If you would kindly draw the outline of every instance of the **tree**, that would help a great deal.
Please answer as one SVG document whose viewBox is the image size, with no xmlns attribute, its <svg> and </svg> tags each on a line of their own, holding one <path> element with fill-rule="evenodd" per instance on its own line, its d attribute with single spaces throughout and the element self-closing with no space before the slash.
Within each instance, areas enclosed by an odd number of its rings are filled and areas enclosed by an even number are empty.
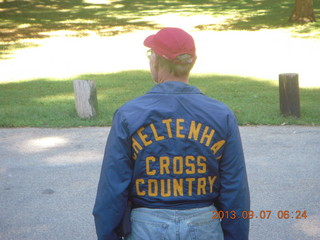
<svg viewBox="0 0 320 240">
<path fill-rule="evenodd" d="M 303 23 L 314 22 L 315 20 L 315 16 L 313 8 L 313 0 L 295 0 L 295 4 L 294 9 L 289 20 L 289 21 L 299 23 Z"/>
</svg>

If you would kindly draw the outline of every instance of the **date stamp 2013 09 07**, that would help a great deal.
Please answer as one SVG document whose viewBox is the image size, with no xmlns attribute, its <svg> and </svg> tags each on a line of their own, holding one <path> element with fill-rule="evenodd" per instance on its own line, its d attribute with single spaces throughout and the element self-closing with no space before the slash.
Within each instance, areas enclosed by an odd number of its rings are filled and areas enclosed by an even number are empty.
<svg viewBox="0 0 320 240">
<path fill-rule="evenodd" d="M 255 211 L 249 210 L 251 211 L 242 211 L 240 215 L 239 213 L 238 215 L 236 211 L 213 211 L 213 219 L 241 219 L 239 218 L 246 219 L 269 219 L 275 216 L 276 214 L 276 218 L 281 219 L 306 219 L 307 217 L 307 211 L 305 210 L 295 210 L 297 211 L 281 210 L 275 211 L 269 210 L 265 210 Z"/>
</svg>

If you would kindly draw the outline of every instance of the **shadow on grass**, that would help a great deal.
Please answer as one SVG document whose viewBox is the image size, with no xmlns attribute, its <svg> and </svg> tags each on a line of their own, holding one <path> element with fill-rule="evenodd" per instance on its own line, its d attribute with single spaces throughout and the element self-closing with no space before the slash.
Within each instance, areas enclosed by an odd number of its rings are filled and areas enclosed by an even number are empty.
<svg viewBox="0 0 320 240">
<path fill-rule="evenodd" d="M 209 15 L 217 18 L 222 17 L 227 17 L 224 22 L 211 23 L 194 26 L 199 29 L 216 30 L 238 29 L 245 30 L 255 30 L 293 26 L 287 21 L 290 15 L 294 4 L 294 0 L 270 0 L 266 1 L 262 0 L 243 0 L 235 1 L 231 0 L 217 1 L 204 0 L 200 2 L 196 0 L 174 1 L 138 0 L 113 0 L 97 1 L 101 3 L 99 4 L 94 0 L 58 0 L 54 1 L 46 0 L 7 0 L 0 2 L 0 24 L 1 46 L 2 54 L 10 52 L 10 49 L 20 47 L 12 44 L 12 42 L 25 39 L 42 38 L 49 36 L 52 31 L 65 31 L 73 36 L 86 36 L 89 31 L 93 31 L 102 36 L 108 36 L 128 32 L 139 29 L 150 29 L 160 27 L 155 23 L 150 21 L 146 21 L 144 17 L 157 16 L 169 13 L 178 13 L 185 16 L 200 15 Z M 320 2 L 315 1 L 314 6 L 316 11 L 320 11 Z M 319 27 L 319 22 L 310 26 L 312 27 Z M 180 22 L 173 22 L 174 25 L 179 26 Z M 307 31 L 305 27 L 299 30 Z M 23 44 L 28 47 L 28 42 Z"/>
<path fill-rule="evenodd" d="M 150 79 L 150 74 L 146 71 L 126 71 L 122 72 L 109 74 L 99 74 L 81 75 L 73 79 L 86 79 L 95 80 L 97 85 L 98 97 L 99 113 L 97 117 L 93 119 L 84 120 L 77 117 L 74 105 L 73 84 L 72 79 L 68 80 L 57 80 L 41 79 L 19 82 L 0 84 L 0 127 L 68 127 L 91 126 L 105 126 L 111 124 L 113 114 L 116 109 L 124 103 L 147 92 L 154 85 Z M 279 113 L 278 87 L 271 83 L 273 82 L 234 76 L 208 75 L 191 75 L 190 84 L 197 86 L 204 93 L 209 96 L 225 103 L 234 111 L 241 125 L 248 124 L 256 125 L 259 124 L 265 124 L 278 125 L 283 123 L 290 124 L 295 124 L 320 125 L 320 111 L 318 104 L 320 101 L 320 88 L 314 89 L 301 89 L 301 113 L 302 117 L 298 119 L 292 118 L 283 118 Z"/>
</svg>

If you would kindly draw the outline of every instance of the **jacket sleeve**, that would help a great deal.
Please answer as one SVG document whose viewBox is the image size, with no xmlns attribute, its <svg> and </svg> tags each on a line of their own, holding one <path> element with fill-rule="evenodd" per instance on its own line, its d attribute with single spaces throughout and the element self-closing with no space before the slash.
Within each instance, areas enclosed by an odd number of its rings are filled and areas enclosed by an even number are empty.
<svg viewBox="0 0 320 240">
<path fill-rule="evenodd" d="M 128 199 L 128 187 L 129 187 L 132 175 L 133 164 L 131 160 L 131 146 L 125 119 L 122 118 L 120 113 L 117 111 L 114 116 L 112 126 L 108 138 L 105 151 L 100 176 L 95 204 L 93 210 L 93 212 L 98 240 L 118 240 L 119 238 L 116 232 L 116 229 L 120 222 L 124 214 Z"/>
<path fill-rule="evenodd" d="M 220 165 L 220 192 L 218 204 L 217 208 L 225 213 L 228 212 L 229 218 L 223 218 L 221 223 L 224 234 L 224 240 L 248 240 L 249 230 L 249 218 L 245 219 L 248 214 L 241 214 L 250 210 L 250 197 L 243 151 L 239 130 L 235 116 L 232 114 L 228 120 L 228 134 L 225 147 Z M 237 219 L 231 219 L 230 216 L 236 212 Z"/>
</svg>

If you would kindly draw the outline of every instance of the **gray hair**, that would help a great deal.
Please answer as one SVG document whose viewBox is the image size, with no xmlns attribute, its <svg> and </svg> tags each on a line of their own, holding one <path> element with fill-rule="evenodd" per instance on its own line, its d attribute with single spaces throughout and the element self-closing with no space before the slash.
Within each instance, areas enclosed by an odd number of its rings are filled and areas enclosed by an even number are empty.
<svg viewBox="0 0 320 240">
<path fill-rule="evenodd" d="M 188 76 L 195 62 L 195 58 L 188 54 L 182 54 L 178 56 L 172 61 L 170 61 L 166 59 L 162 58 L 157 55 L 156 56 L 158 57 L 160 66 L 164 68 L 170 73 L 177 77 L 181 77 Z"/>
</svg>

